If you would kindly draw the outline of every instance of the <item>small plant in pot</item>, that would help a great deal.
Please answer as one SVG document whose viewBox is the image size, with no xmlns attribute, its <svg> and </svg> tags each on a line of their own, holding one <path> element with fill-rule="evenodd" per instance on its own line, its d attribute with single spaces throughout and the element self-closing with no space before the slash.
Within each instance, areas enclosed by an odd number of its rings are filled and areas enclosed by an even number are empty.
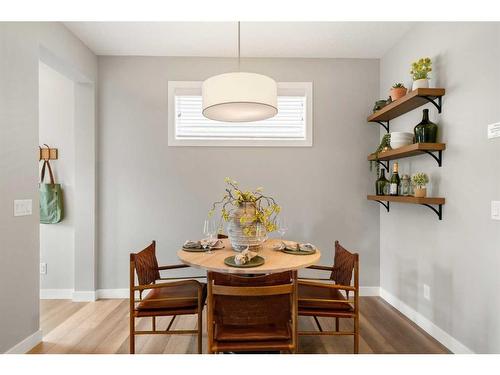
<svg viewBox="0 0 500 375">
<path fill-rule="evenodd" d="M 410 74 L 412 74 L 413 80 L 412 90 L 420 88 L 429 88 L 428 78 L 429 79 L 428 75 L 432 70 L 432 62 L 430 58 L 426 57 L 427 58 L 422 58 L 412 63 Z"/>
<path fill-rule="evenodd" d="M 422 197 L 426 197 L 427 192 L 426 190 L 426 186 L 429 182 L 429 180 L 428 176 L 424 173 L 419 172 L 419 173 L 414 174 L 412 177 L 412 183 L 414 187 L 414 196 L 422 198 Z"/>
<path fill-rule="evenodd" d="M 403 83 L 395 83 L 392 87 L 390 91 L 390 96 L 393 102 L 394 101 L 395 101 L 402 97 L 406 95 L 407 91 L 407 89 L 408 88 L 404 87 Z"/>
</svg>

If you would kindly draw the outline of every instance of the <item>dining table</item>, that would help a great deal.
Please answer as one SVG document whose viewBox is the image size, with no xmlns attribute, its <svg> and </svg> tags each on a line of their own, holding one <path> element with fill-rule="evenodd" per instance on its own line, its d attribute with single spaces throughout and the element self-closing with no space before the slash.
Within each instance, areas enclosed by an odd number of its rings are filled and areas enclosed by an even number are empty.
<svg viewBox="0 0 500 375">
<path fill-rule="evenodd" d="M 209 272 L 240 274 L 254 275 L 259 274 L 268 274 L 289 271 L 297 271 L 301 269 L 317 263 L 321 256 L 320 250 L 316 248 L 316 251 L 312 254 L 301 255 L 299 251 L 298 254 L 291 254 L 275 249 L 282 241 L 281 239 L 267 239 L 260 248 L 255 252 L 264 259 L 264 264 L 256 267 L 244 268 L 240 268 L 226 265 L 224 261 L 226 258 L 238 254 L 232 247 L 229 239 L 221 239 L 224 247 L 220 249 L 201 252 L 191 252 L 180 249 L 177 253 L 178 257 L 183 263 L 198 269 L 203 269 Z"/>
</svg>

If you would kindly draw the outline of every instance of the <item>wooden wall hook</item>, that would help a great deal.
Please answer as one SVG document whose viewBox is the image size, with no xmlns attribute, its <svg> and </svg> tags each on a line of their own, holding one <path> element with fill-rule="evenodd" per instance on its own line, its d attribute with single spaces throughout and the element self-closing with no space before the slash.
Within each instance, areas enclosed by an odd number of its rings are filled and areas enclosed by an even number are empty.
<svg viewBox="0 0 500 375">
<path fill-rule="evenodd" d="M 44 146 L 43 148 L 39 146 L 39 161 L 44 160 L 57 160 L 58 158 L 58 149 L 56 148 L 51 148 L 46 144 L 44 144 L 45 148 Z"/>
</svg>

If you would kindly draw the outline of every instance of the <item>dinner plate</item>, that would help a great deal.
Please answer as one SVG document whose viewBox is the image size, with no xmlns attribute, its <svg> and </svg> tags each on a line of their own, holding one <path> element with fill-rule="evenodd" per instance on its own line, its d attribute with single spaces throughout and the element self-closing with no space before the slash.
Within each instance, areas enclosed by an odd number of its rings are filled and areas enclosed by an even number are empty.
<svg viewBox="0 0 500 375">
<path fill-rule="evenodd" d="M 203 247 L 197 248 L 188 248 L 182 247 L 182 250 L 188 252 L 203 252 L 208 251 L 208 249 L 202 248 Z"/>
<path fill-rule="evenodd" d="M 316 251 L 315 249 L 307 250 L 293 250 L 286 248 L 284 249 L 281 250 L 281 251 L 288 254 L 297 255 L 310 255 L 315 253 Z"/>
<path fill-rule="evenodd" d="M 266 262 L 265 261 L 263 257 L 257 255 L 257 256 L 254 257 L 249 261 L 244 264 L 239 265 L 235 263 L 235 256 L 231 256 L 224 259 L 224 262 L 227 266 L 239 268 L 248 268 L 257 267 L 262 265 Z"/>
</svg>

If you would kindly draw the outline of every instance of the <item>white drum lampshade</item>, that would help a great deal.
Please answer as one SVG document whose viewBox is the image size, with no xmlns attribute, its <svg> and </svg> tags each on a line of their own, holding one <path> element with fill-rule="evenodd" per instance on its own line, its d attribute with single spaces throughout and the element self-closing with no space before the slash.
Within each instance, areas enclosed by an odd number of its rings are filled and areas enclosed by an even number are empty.
<svg viewBox="0 0 500 375">
<path fill-rule="evenodd" d="M 228 122 L 247 122 L 263 120 L 273 117 L 278 113 L 277 104 L 277 85 L 275 81 L 269 77 L 261 74 L 242 72 L 236 72 L 217 75 L 209 78 L 203 82 L 202 89 L 202 112 L 204 116 L 212 120 Z"/>
</svg>

